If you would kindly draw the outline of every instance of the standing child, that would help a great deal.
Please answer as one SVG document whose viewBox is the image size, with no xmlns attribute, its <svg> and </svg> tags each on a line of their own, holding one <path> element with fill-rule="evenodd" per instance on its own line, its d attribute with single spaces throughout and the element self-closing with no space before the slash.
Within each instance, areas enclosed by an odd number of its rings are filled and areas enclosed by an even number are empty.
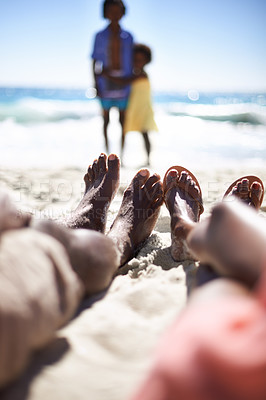
<svg viewBox="0 0 266 400">
<path fill-rule="evenodd" d="M 148 132 L 153 130 L 157 131 L 158 129 L 154 119 L 151 97 L 151 88 L 147 73 L 145 72 L 144 67 L 151 62 L 152 56 L 151 49 L 147 46 L 143 44 L 135 44 L 133 50 L 133 73 L 131 89 L 128 106 L 125 119 L 124 132 L 135 131 L 141 132 L 144 140 L 147 157 L 147 165 L 150 165 L 150 158 L 151 146 L 148 134 Z M 124 135 L 122 149 L 124 146 L 125 137 Z"/>
<path fill-rule="evenodd" d="M 118 77 L 126 77 L 132 75 L 132 60 L 133 38 L 131 34 L 120 27 L 119 22 L 125 14 L 126 10 L 125 6 L 122 0 L 105 0 L 103 6 L 103 17 L 109 20 L 110 24 L 103 30 L 97 33 L 95 38 L 92 56 L 93 60 L 93 69 L 97 94 L 100 99 L 103 112 L 104 125 L 103 130 L 107 153 L 109 150 L 107 131 L 110 116 L 109 115 L 111 107 L 117 107 L 119 111 L 119 119 L 122 130 L 122 142 L 124 137 L 124 126 L 125 110 L 127 106 L 128 98 L 130 89 L 129 85 L 122 85 L 111 80 L 102 74 L 103 69 L 108 69 L 111 75 Z"/>
</svg>

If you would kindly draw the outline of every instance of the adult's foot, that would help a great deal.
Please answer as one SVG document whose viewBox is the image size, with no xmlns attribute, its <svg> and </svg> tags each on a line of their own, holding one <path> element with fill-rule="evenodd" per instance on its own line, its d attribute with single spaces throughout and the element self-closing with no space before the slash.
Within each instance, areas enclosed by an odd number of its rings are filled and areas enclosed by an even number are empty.
<svg viewBox="0 0 266 400">
<path fill-rule="evenodd" d="M 114 154 L 109 155 L 108 160 L 106 155 L 103 152 L 89 167 L 87 172 L 84 177 L 85 185 L 85 192 L 83 197 L 75 211 L 71 213 L 71 217 L 66 222 L 66 226 L 70 228 L 82 228 L 95 230 L 99 232 L 104 232 L 106 226 L 107 214 L 110 204 L 114 197 L 119 187 L 120 163 L 119 158 Z"/>
<path fill-rule="evenodd" d="M 182 261 L 188 259 L 195 259 L 187 245 L 187 236 L 190 231 L 199 220 L 200 216 L 203 211 L 201 192 L 198 182 L 193 179 L 188 170 L 174 167 L 173 169 L 170 168 L 167 172 L 164 179 L 164 200 L 170 214 L 171 220 L 171 255 L 175 261 Z"/>
<path fill-rule="evenodd" d="M 223 198 L 228 198 L 232 196 L 236 197 L 244 203 L 258 210 L 260 207 L 263 200 L 264 193 L 264 189 L 262 181 L 258 177 L 254 176 L 245 176 L 247 177 L 240 178 L 230 185 L 225 194 Z"/>
<path fill-rule="evenodd" d="M 134 177 L 124 193 L 121 206 L 107 236 L 112 239 L 117 246 L 120 256 L 120 267 L 134 256 L 141 246 L 150 235 L 156 223 L 163 200 L 163 190 L 159 175 L 155 174 L 151 176 L 147 169 L 141 169 Z"/>
</svg>

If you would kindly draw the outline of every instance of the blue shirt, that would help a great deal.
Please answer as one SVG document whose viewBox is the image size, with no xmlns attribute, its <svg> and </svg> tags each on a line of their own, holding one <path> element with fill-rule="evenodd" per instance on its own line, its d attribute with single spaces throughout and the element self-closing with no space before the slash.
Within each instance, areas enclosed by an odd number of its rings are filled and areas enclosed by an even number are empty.
<svg viewBox="0 0 266 400">
<path fill-rule="evenodd" d="M 123 77 L 131 76 L 133 67 L 132 63 L 133 47 L 133 38 L 131 34 L 121 28 L 119 33 L 120 37 L 121 44 L 120 49 L 121 49 L 120 60 L 121 69 L 118 71 L 114 71 L 114 75 L 118 76 Z M 109 68 L 109 63 L 110 59 L 108 53 L 110 37 L 110 30 L 109 26 L 96 34 L 93 48 L 92 57 L 94 60 L 99 62 L 99 68 Z M 96 77 L 99 90 L 101 98 L 127 98 L 129 94 L 130 89 L 130 85 L 123 86 L 115 83 L 100 75 Z"/>
</svg>

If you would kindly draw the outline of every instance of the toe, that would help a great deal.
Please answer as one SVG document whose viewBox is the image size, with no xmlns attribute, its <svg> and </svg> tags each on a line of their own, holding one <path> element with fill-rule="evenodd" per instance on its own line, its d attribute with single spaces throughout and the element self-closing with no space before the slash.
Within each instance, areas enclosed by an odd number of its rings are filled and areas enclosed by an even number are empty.
<svg viewBox="0 0 266 400">
<path fill-rule="evenodd" d="M 238 182 L 238 189 L 239 193 L 244 194 L 248 194 L 249 190 L 249 180 L 247 179 L 242 179 L 242 181 L 240 182 Z"/>
<path fill-rule="evenodd" d="M 137 173 L 134 177 L 132 181 L 133 188 L 138 188 L 144 185 L 147 180 L 148 179 L 150 174 L 148 170 L 146 169 L 141 169 L 141 170 L 137 172 Z"/>
<path fill-rule="evenodd" d="M 89 176 L 87 172 L 84 176 L 84 178 L 83 178 L 86 185 L 88 185 L 90 182 Z"/>
<path fill-rule="evenodd" d="M 85 178 L 85 176 L 90 183 L 93 179 L 94 174 L 93 173 L 92 167 L 91 164 L 88 168 L 87 174 L 84 176 L 85 183 L 86 182 Z"/>
<path fill-rule="evenodd" d="M 98 169 L 100 174 L 102 174 L 106 173 L 107 169 L 106 162 L 107 158 L 106 154 L 102 153 L 101 153 L 98 160 Z"/>
<path fill-rule="evenodd" d="M 145 184 L 146 188 L 150 191 L 151 190 L 153 185 L 160 180 L 160 176 L 158 174 L 154 174 L 148 178 Z"/>
<path fill-rule="evenodd" d="M 113 174 L 118 174 L 120 167 L 120 161 L 117 155 L 115 154 L 110 154 L 108 158 L 108 171 Z"/>
<path fill-rule="evenodd" d="M 153 200 L 155 205 L 158 206 L 162 204 L 164 199 L 163 198 L 163 186 L 161 181 L 158 181 L 153 185 L 152 190 L 152 198 Z"/>
<path fill-rule="evenodd" d="M 177 170 L 171 169 L 166 176 L 165 183 L 166 183 L 165 188 L 165 193 L 177 182 L 178 178 L 178 174 Z"/>
<path fill-rule="evenodd" d="M 261 202 L 263 191 L 262 192 L 262 187 L 260 183 L 255 181 L 251 186 L 250 193 L 251 204 L 256 208 L 254 209 L 259 209 Z"/>
<path fill-rule="evenodd" d="M 97 159 L 95 159 L 92 165 L 93 175 L 94 175 L 94 179 L 98 179 L 97 178 L 99 174 L 99 164 Z"/>
<path fill-rule="evenodd" d="M 185 183 L 188 179 L 189 176 L 187 172 L 186 171 L 182 171 L 179 179 L 180 182 L 184 182 Z"/>
</svg>

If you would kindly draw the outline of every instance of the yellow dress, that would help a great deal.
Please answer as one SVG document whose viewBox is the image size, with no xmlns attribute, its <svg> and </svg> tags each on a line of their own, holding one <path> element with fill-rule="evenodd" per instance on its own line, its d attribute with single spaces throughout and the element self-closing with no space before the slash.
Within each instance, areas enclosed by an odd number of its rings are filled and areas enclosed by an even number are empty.
<svg viewBox="0 0 266 400">
<path fill-rule="evenodd" d="M 154 131 L 158 131 L 157 125 L 154 120 L 154 115 L 152 107 L 150 82 L 147 77 L 142 77 L 132 82 L 131 88 L 128 106 L 126 111 L 124 129 L 125 133 L 131 131 L 146 132 L 154 130 Z"/>
</svg>

